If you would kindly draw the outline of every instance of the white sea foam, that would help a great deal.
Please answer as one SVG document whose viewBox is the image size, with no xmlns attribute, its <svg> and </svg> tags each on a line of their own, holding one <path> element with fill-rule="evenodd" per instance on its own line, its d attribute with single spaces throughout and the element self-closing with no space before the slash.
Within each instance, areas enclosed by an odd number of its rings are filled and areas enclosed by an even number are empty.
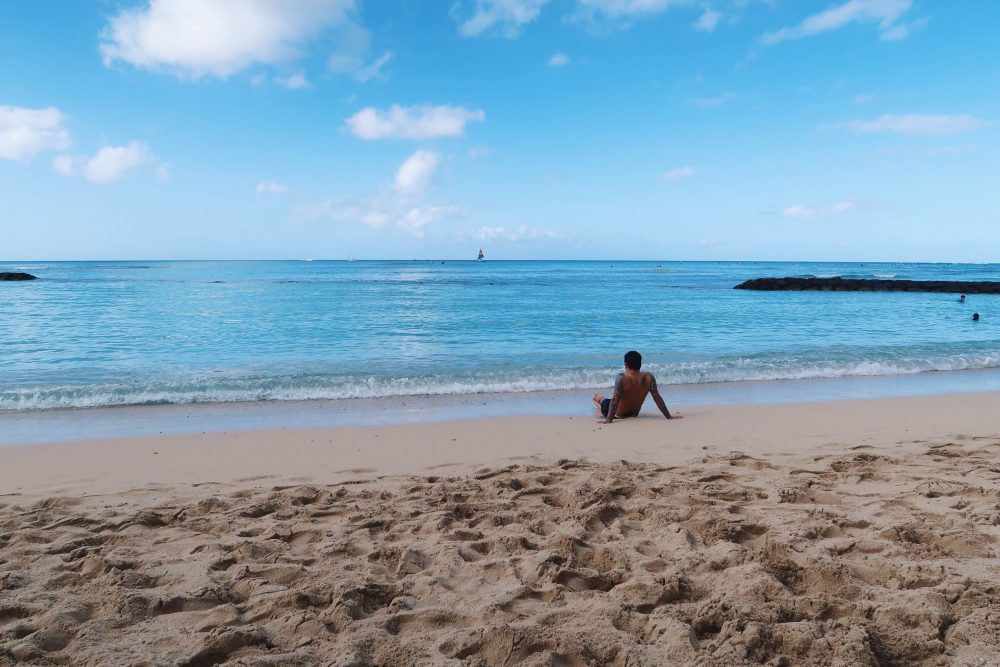
<svg viewBox="0 0 1000 667">
<path fill-rule="evenodd" d="M 138 405 L 310 400 L 332 400 L 430 395 L 462 395 L 496 393 L 511 393 L 598 388 L 612 386 L 617 371 L 608 369 L 548 368 L 445 376 L 439 375 L 389 377 L 336 375 L 248 376 L 197 379 L 185 382 L 151 382 L 72 386 L 68 385 L 0 390 L 0 410 L 27 410 Z M 726 358 L 684 363 L 648 365 L 661 385 L 832 378 L 855 376 L 885 376 L 1000 367 L 1000 349 L 958 354 L 924 355 L 878 355 L 850 360 L 812 359 L 787 355 Z"/>
</svg>

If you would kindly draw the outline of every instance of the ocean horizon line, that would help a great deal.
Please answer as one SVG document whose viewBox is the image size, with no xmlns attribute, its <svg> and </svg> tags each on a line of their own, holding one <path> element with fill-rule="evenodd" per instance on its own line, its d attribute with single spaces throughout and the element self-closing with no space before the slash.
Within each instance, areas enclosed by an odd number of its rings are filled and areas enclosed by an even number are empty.
<svg viewBox="0 0 1000 667">
<path fill-rule="evenodd" d="M 650 262 L 700 264 L 824 264 L 853 265 L 880 264 L 914 265 L 954 265 L 987 266 L 1000 265 L 1000 262 L 980 261 L 912 260 L 765 259 L 682 259 L 592 258 L 523 258 L 504 257 L 484 260 L 488 262 L 623 262 L 646 263 Z M 480 263 L 475 257 L 441 257 L 409 258 L 398 257 L 338 258 L 293 258 L 135 258 L 131 259 L 113 258 L 91 259 L 0 259 L 0 265 L 19 264 L 52 264 L 137 263 L 141 262 L 160 263 L 172 262 L 177 263 L 217 262 L 221 263 L 258 262 L 350 263 L 367 262 L 458 262 Z"/>
</svg>

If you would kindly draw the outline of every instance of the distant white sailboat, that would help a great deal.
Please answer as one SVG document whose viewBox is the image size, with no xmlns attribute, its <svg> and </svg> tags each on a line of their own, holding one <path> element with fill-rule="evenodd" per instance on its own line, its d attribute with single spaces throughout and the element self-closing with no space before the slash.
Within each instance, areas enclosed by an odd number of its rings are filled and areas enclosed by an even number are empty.
<svg viewBox="0 0 1000 667">
<path fill-rule="evenodd" d="M 353 262 L 357 261 L 353 256 L 353 251 L 352 249 L 349 253 L 349 255 L 347 261 L 349 262 Z"/>
<path fill-rule="evenodd" d="M 485 261 L 485 256 L 483 251 L 481 247 L 478 256 L 478 261 L 481 262 Z"/>
</svg>

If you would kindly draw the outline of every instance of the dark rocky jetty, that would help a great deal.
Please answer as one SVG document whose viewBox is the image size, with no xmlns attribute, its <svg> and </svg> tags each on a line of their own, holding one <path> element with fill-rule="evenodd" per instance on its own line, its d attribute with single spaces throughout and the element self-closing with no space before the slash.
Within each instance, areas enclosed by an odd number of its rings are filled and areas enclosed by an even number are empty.
<svg viewBox="0 0 1000 667">
<path fill-rule="evenodd" d="M 986 281 L 926 281 L 870 279 L 798 277 L 787 277 L 783 278 L 761 278 L 748 280 L 733 289 L 764 291 L 853 291 L 870 292 L 875 291 L 898 292 L 922 292 L 976 294 L 1000 294 L 1000 282 Z"/>
<path fill-rule="evenodd" d="M 39 279 L 37 277 L 31 274 L 18 272 L 0 272 L 0 281 L 26 281 Z"/>
</svg>

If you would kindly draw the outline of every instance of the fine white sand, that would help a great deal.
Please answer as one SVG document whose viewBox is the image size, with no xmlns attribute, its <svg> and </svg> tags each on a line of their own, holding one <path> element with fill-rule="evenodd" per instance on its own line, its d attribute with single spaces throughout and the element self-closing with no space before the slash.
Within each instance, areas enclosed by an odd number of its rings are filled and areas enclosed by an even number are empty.
<svg viewBox="0 0 1000 667">
<path fill-rule="evenodd" d="M 0 447 L 0 663 L 99 664 L 579 665 L 740 664 L 879 665 L 1000 664 L 1000 394 L 963 395 L 786 405 L 707 407 L 686 411 L 679 422 L 651 415 L 600 426 L 595 418 L 529 417 L 356 428 L 236 432 Z"/>
</svg>

